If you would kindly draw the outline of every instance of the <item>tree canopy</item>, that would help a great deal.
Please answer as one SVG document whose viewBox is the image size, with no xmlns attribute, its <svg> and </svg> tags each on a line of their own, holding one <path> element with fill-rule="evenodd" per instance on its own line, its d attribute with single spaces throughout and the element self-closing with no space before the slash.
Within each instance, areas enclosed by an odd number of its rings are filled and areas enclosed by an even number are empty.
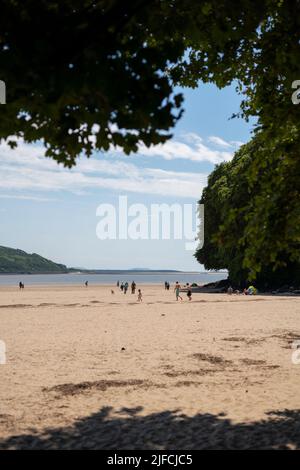
<svg viewBox="0 0 300 470">
<path fill-rule="evenodd" d="M 261 132 L 251 141 L 240 148 L 232 161 L 220 164 L 209 177 L 208 184 L 204 191 L 200 202 L 205 205 L 204 246 L 194 254 L 199 262 L 203 263 L 207 269 L 229 269 L 229 278 L 236 284 L 243 285 L 248 281 L 256 279 L 258 285 L 265 287 L 272 287 L 285 284 L 300 286 L 300 207 L 299 203 L 300 189 L 300 160 L 292 151 L 286 152 L 280 140 L 272 142 Z"/>
<path fill-rule="evenodd" d="M 210 1 L 176 0 L 67 0 L 63 2 L 56 0 L 2 0 L 1 5 L 0 30 L 0 79 L 5 81 L 7 88 L 7 105 L 0 107 L 0 138 L 8 140 L 14 146 L 13 136 L 22 137 L 27 142 L 43 139 L 47 149 L 47 155 L 69 166 L 74 165 L 79 154 L 83 152 L 89 156 L 93 150 L 107 151 L 111 145 L 117 146 L 126 153 L 137 150 L 139 141 L 149 145 L 163 142 L 171 136 L 171 130 L 182 113 L 182 95 L 174 93 L 174 85 L 196 86 L 199 80 L 216 83 L 220 88 L 237 79 L 239 91 L 244 94 L 241 112 L 246 118 L 253 114 L 259 117 L 259 125 L 268 129 L 270 135 L 277 135 L 283 121 L 298 125 L 300 114 L 300 107 L 291 104 L 292 82 L 300 78 L 299 50 L 300 46 L 300 2 L 277 0 Z"/>
</svg>

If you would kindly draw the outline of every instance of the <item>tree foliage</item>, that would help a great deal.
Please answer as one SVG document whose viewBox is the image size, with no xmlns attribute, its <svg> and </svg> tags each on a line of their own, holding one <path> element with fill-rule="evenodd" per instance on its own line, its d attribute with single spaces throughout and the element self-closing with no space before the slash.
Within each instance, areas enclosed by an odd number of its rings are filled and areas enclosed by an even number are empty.
<svg viewBox="0 0 300 470">
<path fill-rule="evenodd" d="M 68 273 L 68 268 L 64 265 L 55 263 L 35 253 L 31 254 L 26 253 L 22 250 L 16 249 L 0 246 L 0 273 L 4 274 L 5 273 L 11 274 L 12 273 L 32 274 L 39 273 Z"/>
<path fill-rule="evenodd" d="M 182 98 L 180 94 L 174 95 L 170 78 L 164 72 L 169 64 L 177 62 L 184 52 L 183 40 L 173 35 L 173 27 L 168 18 L 164 19 L 164 2 L 135 0 L 128 2 L 121 0 L 67 0 L 63 2 L 52 0 L 27 1 L 15 0 L 3 0 L 1 4 L 0 31 L 0 61 L 1 78 L 7 84 L 7 105 L 0 108 L 0 138 L 9 139 L 11 135 L 22 137 L 28 142 L 43 139 L 46 145 L 48 155 L 70 167 L 75 164 L 76 157 L 83 151 L 89 156 L 93 149 L 107 151 L 111 145 L 118 146 L 126 153 L 137 150 L 138 141 L 148 146 L 165 141 L 169 137 L 168 133 L 182 113 L 180 109 Z"/>
<path fill-rule="evenodd" d="M 300 161 L 296 148 L 289 148 L 279 140 L 270 142 L 261 131 L 250 143 L 241 147 L 231 162 L 219 164 L 209 177 L 208 184 L 203 193 L 201 201 L 205 206 L 205 234 L 204 247 L 196 252 L 195 257 L 209 269 L 228 269 L 230 279 L 237 284 L 242 284 L 249 280 L 256 280 L 258 284 L 265 287 L 285 284 L 300 285 L 300 207 L 299 203 L 300 191 Z"/>
<path fill-rule="evenodd" d="M 133 0 L 129 2 L 122 0 L 26 0 L 2 0 L 0 22 L 0 78 L 7 83 L 7 105 L 0 108 L 0 137 L 14 145 L 11 135 L 22 137 L 28 142 L 43 139 L 47 148 L 47 155 L 69 166 L 74 165 L 78 155 L 83 151 L 89 156 L 93 150 L 107 151 L 111 145 L 118 146 L 126 153 L 137 150 L 139 141 L 149 145 L 163 142 L 171 136 L 170 131 L 182 113 L 182 95 L 173 93 L 175 83 L 185 86 L 197 86 L 198 81 L 212 82 L 221 88 L 237 79 L 239 91 L 244 94 L 242 113 L 246 118 L 253 114 L 259 116 L 259 125 L 267 128 L 271 135 L 276 135 L 282 122 L 287 121 L 297 125 L 300 117 L 300 106 L 291 106 L 291 82 L 300 78 L 299 50 L 300 46 L 300 0 L 242 0 L 238 3 L 231 0 Z"/>
</svg>

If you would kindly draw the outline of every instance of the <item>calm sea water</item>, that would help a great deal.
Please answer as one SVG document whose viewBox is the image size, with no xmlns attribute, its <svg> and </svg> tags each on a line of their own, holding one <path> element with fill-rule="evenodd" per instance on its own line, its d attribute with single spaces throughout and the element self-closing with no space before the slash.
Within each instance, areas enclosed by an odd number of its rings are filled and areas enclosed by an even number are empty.
<svg viewBox="0 0 300 470">
<path fill-rule="evenodd" d="M 116 285 L 117 281 L 128 281 L 129 283 L 133 280 L 138 284 L 163 284 L 166 280 L 172 284 L 178 281 L 181 283 L 191 283 L 204 284 L 228 278 L 226 273 L 189 273 L 185 272 L 175 273 L 159 273 L 137 272 L 131 272 L 129 271 L 118 274 L 105 273 L 99 274 L 84 274 L 80 273 L 62 274 L 8 275 L 0 275 L 0 286 L 17 286 L 20 281 L 27 285 L 72 285 L 70 284 L 82 285 L 87 280 L 90 285 L 103 284 Z"/>
</svg>

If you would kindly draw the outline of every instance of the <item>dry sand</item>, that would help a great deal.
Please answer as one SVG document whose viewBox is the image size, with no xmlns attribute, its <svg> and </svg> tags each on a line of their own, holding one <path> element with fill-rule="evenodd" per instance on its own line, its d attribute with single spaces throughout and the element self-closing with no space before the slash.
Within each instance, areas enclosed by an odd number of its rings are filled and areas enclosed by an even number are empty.
<svg viewBox="0 0 300 470">
<path fill-rule="evenodd" d="M 137 296 L 123 294 L 115 288 L 115 295 L 111 294 L 109 286 L 78 286 L 26 287 L 22 292 L 14 288 L 0 288 L 0 338 L 6 342 L 8 363 L 0 366 L 1 379 L 0 400 L 0 448 L 49 449 L 54 448 L 144 449 L 258 448 L 300 448 L 300 365 L 292 364 L 292 341 L 300 338 L 300 299 L 296 297 L 246 296 L 230 296 L 219 294 L 194 294 L 191 303 L 183 294 L 184 302 L 176 302 L 173 291 L 166 292 L 161 286 L 143 286 L 143 304 L 136 303 Z"/>
</svg>

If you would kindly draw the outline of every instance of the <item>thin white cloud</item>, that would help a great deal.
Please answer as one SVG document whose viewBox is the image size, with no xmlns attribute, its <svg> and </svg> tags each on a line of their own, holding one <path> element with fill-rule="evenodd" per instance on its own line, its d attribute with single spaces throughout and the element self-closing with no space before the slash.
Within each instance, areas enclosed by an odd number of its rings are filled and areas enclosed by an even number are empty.
<svg viewBox="0 0 300 470">
<path fill-rule="evenodd" d="M 13 150 L 5 143 L 0 144 L 0 190 L 4 193 L 0 197 L 7 198 L 39 200 L 49 200 L 41 195 L 28 195 L 28 192 L 50 192 L 67 191 L 76 194 L 84 194 L 91 189 L 106 189 L 121 192 L 131 192 L 183 197 L 199 198 L 202 190 L 206 184 L 208 175 L 200 171 L 198 166 L 193 172 L 163 170 L 159 168 L 147 168 L 135 165 L 130 161 L 125 161 L 117 157 L 121 150 L 112 151 L 110 159 L 98 157 L 86 158 L 80 157 L 75 168 L 67 169 L 43 155 L 45 151 L 42 146 L 25 144 L 19 140 L 17 148 Z M 194 133 L 187 133 L 182 135 L 182 140 L 172 140 L 160 145 L 148 147 L 144 145 L 139 146 L 138 155 L 157 157 L 167 160 L 188 160 L 192 162 L 208 162 L 214 164 L 230 160 L 233 156 L 232 152 L 214 149 L 205 144 L 200 136 Z M 220 138 L 214 137 L 224 143 Z"/>
<path fill-rule="evenodd" d="M 99 160 L 95 158 L 87 159 L 80 158 L 76 167 L 70 170 L 43 156 L 43 148 L 27 145 L 21 142 L 16 150 L 12 150 L 5 144 L 0 144 L 0 190 L 5 191 L 2 198 L 31 199 L 40 200 L 44 198 L 24 195 L 27 191 L 52 192 L 64 191 L 81 194 L 90 189 L 106 189 L 121 192 L 132 192 L 171 196 L 198 198 L 206 182 L 207 175 L 202 173 L 193 173 L 162 170 L 158 168 L 140 168 L 132 163 L 128 163 L 114 159 L 110 160 Z M 13 191 L 11 196 L 7 191 Z"/>
<path fill-rule="evenodd" d="M 184 160 L 189 160 L 193 162 L 207 162 L 214 165 L 226 161 L 230 161 L 233 157 L 233 145 L 218 137 L 209 137 L 208 142 L 214 146 L 216 145 L 228 148 L 228 151 L 216 149 L 205 144 L 203 139 L 198 134 L 191 132 L 187 133 L 182 133 L 181 140 L 172 139 L 163 144 L 153 145 L 147 147 L 142 143 L 138 146 L 138 150 L 137 154 L 148 157 L 157 157 L 162 158 L 165 160 L 175 160 L 179 159 Z M 113 154 L 121 154 L 122 150 L 118 147 L 114 148 L 113 147 L 109 150 Z M 214 139 L 211 142 L 210 139 Z"/>
<path fill-rule="evenodd" d="M 189 145 L 186 143 L 172 140 L 163 144 L 159 144 L 148 148 L 144 145 L 140 145 L 138 153 L 145 156 L 152 157 L 160 157 L 166 160 L 173 160 L 180 159 L 189 160 L 195 162 L 208 162 L 212 164 L 217 164 L 222 162 L 231 160 L 234 155 L 230 152 L 211 149 L 200 141 L 194 142 L 194 145 Z"/>
<path fill-rule="evenodd" d="M 237 141 L 233 140 L 229 142 L 233 145 L 231 146 L 238 147 L 239 147 L 245 144 L 245 143 L 241 141 Z"/>
<path fill-rule="evenodd" d="M 217 136 L 210 136 L 208 139 L 209 142 L 220 147 L 224 147 L 229 148 L 233 146 L 228 142 L 227 142 L 223 139 Z"/>
<path fill-rule="evenodd" d="M 230 148 L 235 151 L 241 146 L 244 145 L 244 142 L 236 140 L 232 140 L 228 141 L 228 142 L 221 138 L 217 136 L 210 136 L 207 141 L 216 146 L 226 148 Z"/>
<path fill-rule="evenodd" d="M 43 197 L 24 195 L 20 195 L 4 194 L 0 194 L 0 198 L 3 199 L 10 199 L 25 200 L 29 200 L 33 201 L 40 202 L 57 201 L 57 199 Z"/>
</svg>

